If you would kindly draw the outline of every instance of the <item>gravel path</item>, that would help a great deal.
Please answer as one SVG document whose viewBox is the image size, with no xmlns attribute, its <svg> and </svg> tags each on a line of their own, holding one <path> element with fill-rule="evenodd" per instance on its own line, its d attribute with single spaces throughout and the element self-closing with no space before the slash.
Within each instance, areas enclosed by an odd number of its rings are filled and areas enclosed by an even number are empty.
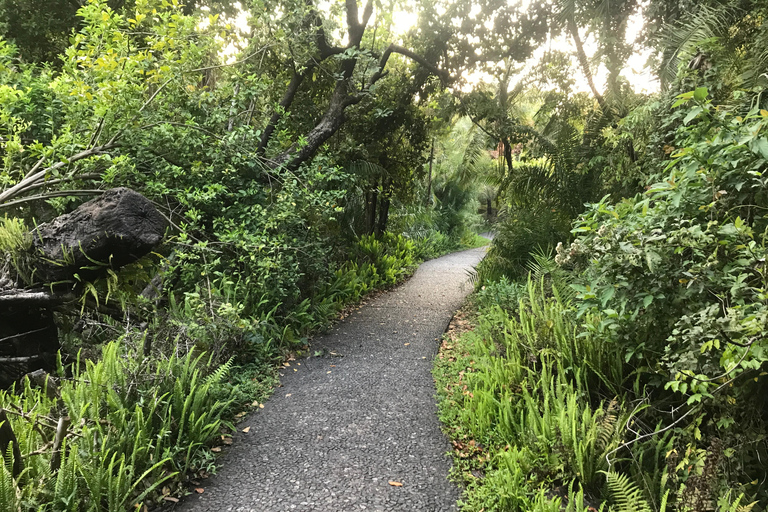
<svg viewBox="0 0 768 512">
<path fill-rule="evenodd" d="M 424 263 L 407 283 L 378 297 L 335 326 L 329 333 L 313 340 L 310 352 L 324 355 L 295 361 L 283 370 L 282 385 L 262 408 L 238 426 L 240 430 L 250 425 L 249 433 L 239 432 L 217 475 L 203 482 L 205 493 L 188 497 L 174 507 L 174 512 L 369 511 L 453 511 L 460 492 L 447 478 L 451 461 L 444 455 L 450 448 L 437 419 L 431 365 L 438 348 L 438 341 L 453 314 L 471 290 L 467 273 L 485 255 L 485 247 L 456 253 Z M 402 482 L 402 487 L 389 485 L 388 481 Z"/>
</svg>

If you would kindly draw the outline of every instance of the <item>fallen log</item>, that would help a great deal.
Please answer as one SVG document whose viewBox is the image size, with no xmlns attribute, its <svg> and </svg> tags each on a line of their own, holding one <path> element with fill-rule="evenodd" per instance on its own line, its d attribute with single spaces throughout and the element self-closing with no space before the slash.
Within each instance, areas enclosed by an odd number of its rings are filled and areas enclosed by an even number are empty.
<svg viewBox="0 0 768 512">
<path fill-rule="evenodd" d="M 34 270 L 32 278 L 37 289 L 8 288 L 9 284 L 18 280 L 5 279 L 0 287 L 0 387 L 7 387 L 24 375 L 40 368 L 50 370 L 55 366 L 56 354 L 59 348 L 58 332 L 53 315 L 53 308 L 74 300 L 72 284 L 100 277 L 125 265 L 136 261 L 147 254 L 162 241 L 167 225 L 166 221 L 149 200 L 136 192 L 126 188 L 115 188 L 107 191 L 99 197 L 83 204 L 73 211 L 38 226 L 32 233 L 32 244 L 29 254 Z"/>
<path fill-rule="evenodd" d="M 167 225 L 166 220 L 148 199 L 135 191 L 125 188 L 116 188 L 107 191 L 99 197 L 83 204 L 71 213 L 60 216 L 48 223 L 42 224 L 33 231 L 33 250 L 39 263 L 36 267 L 34 278 L 37 282 L 49 283 L 72 280 L 76 274 L 81 279 L 90 279 L 106 273 L 106 269 L 116 269 L 133 262 L 148 254 L 163 238 Z"/>
</svg>

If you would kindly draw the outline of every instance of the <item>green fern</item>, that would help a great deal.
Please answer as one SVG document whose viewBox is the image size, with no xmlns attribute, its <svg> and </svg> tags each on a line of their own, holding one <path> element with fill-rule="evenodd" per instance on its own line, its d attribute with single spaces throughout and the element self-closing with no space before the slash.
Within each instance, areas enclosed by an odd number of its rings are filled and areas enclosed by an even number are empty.
<svg viewBox="0 0 768 512">
<path fill-rule="evenodd" d="M 636 485 L 632 483 L 627 475 L 622 474 L 611 471 L 606 473 L 607 486 L 615 506 L 610 508 L 611 512 L 651 512 L 651 508 Z"/>
<path fill-rule="evenodd" d="M 0 510 L 11 512 L 21 511 L 20 493 L 17 484 L 12 475 L 13 467 L 13 459 L 14 461 L 12 446 L 9 444 L 0 466 Z"/>
<path fill-rule="evenodd" d="M 618 420 L 618 402 L 616 397 L 609 402 L 608 406 L 604 409 L 604 413 L 598 425 L 598 437 L 597 448 L 604 451 L 610 444 L 615 433 L 617 420 Z"/>
<path fill-rule="evenodd" d="M 205 385 L 210 386 L 220 383 L 227 376 L 231 370 L 234 364 L 234 355 L 228 361 L 220 366 L 206 378 Z"/>
</svg>

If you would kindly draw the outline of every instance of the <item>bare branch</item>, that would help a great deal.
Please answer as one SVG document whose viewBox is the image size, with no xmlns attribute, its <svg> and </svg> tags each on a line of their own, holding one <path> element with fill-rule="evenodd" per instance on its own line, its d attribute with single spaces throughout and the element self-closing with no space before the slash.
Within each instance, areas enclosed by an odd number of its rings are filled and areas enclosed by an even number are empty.
<svg viewBox="0 0 768 512">
<path fill-rule="evenodd" d="M 17 184 L 10 188 L 0 193 L 0 204 L 21 194 L 27 190 L 30 186 L 40 182 L 51 172 L 77 161 L 100 155 L 118 146 L 113 139 L 109 143 L 82 151 L 68 158 L 67 161 L 60 161 L 44 169 L 28 175 Z"/>
<path fill-rule="evenodd" d="M 104 193 L 104 190 L 96 189 L 90 190 L 64 190 L 51 192 L 27 197 L 0 204 L 0 209 L 7 208 L 28 202 L 43 200 L 58 197 L 83 196 L 99 195 Z"/>
</svg>

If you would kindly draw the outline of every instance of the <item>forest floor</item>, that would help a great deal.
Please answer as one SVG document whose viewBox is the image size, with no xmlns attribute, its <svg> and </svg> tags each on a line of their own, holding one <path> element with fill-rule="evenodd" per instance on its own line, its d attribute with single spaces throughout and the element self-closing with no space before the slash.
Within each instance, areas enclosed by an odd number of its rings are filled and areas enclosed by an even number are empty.
<svg viewBox="0 0 768 512">
<path fill-rule="evenodd" d="M 238 434 L 221 461 L 222 468 L 191 495 L 171 508 L 176 512 L 365 511 L 455 511 L 460 490 L 447 479 L 451 464 L 446 454 L 451 447 L 440 429 L 431 369 L 442 336 L 452 316 L 472 289 L 467 273 L 484 257 L 486 247 L 451 254 L 422 264 L 411 279 L 398 288 L 378 296 L 350 314 L 327 333 L 312 340 L 309 357 L 286 362 L 281 370 L 281 385 L 263 407 L 238 425 Z"/>
</svg>

